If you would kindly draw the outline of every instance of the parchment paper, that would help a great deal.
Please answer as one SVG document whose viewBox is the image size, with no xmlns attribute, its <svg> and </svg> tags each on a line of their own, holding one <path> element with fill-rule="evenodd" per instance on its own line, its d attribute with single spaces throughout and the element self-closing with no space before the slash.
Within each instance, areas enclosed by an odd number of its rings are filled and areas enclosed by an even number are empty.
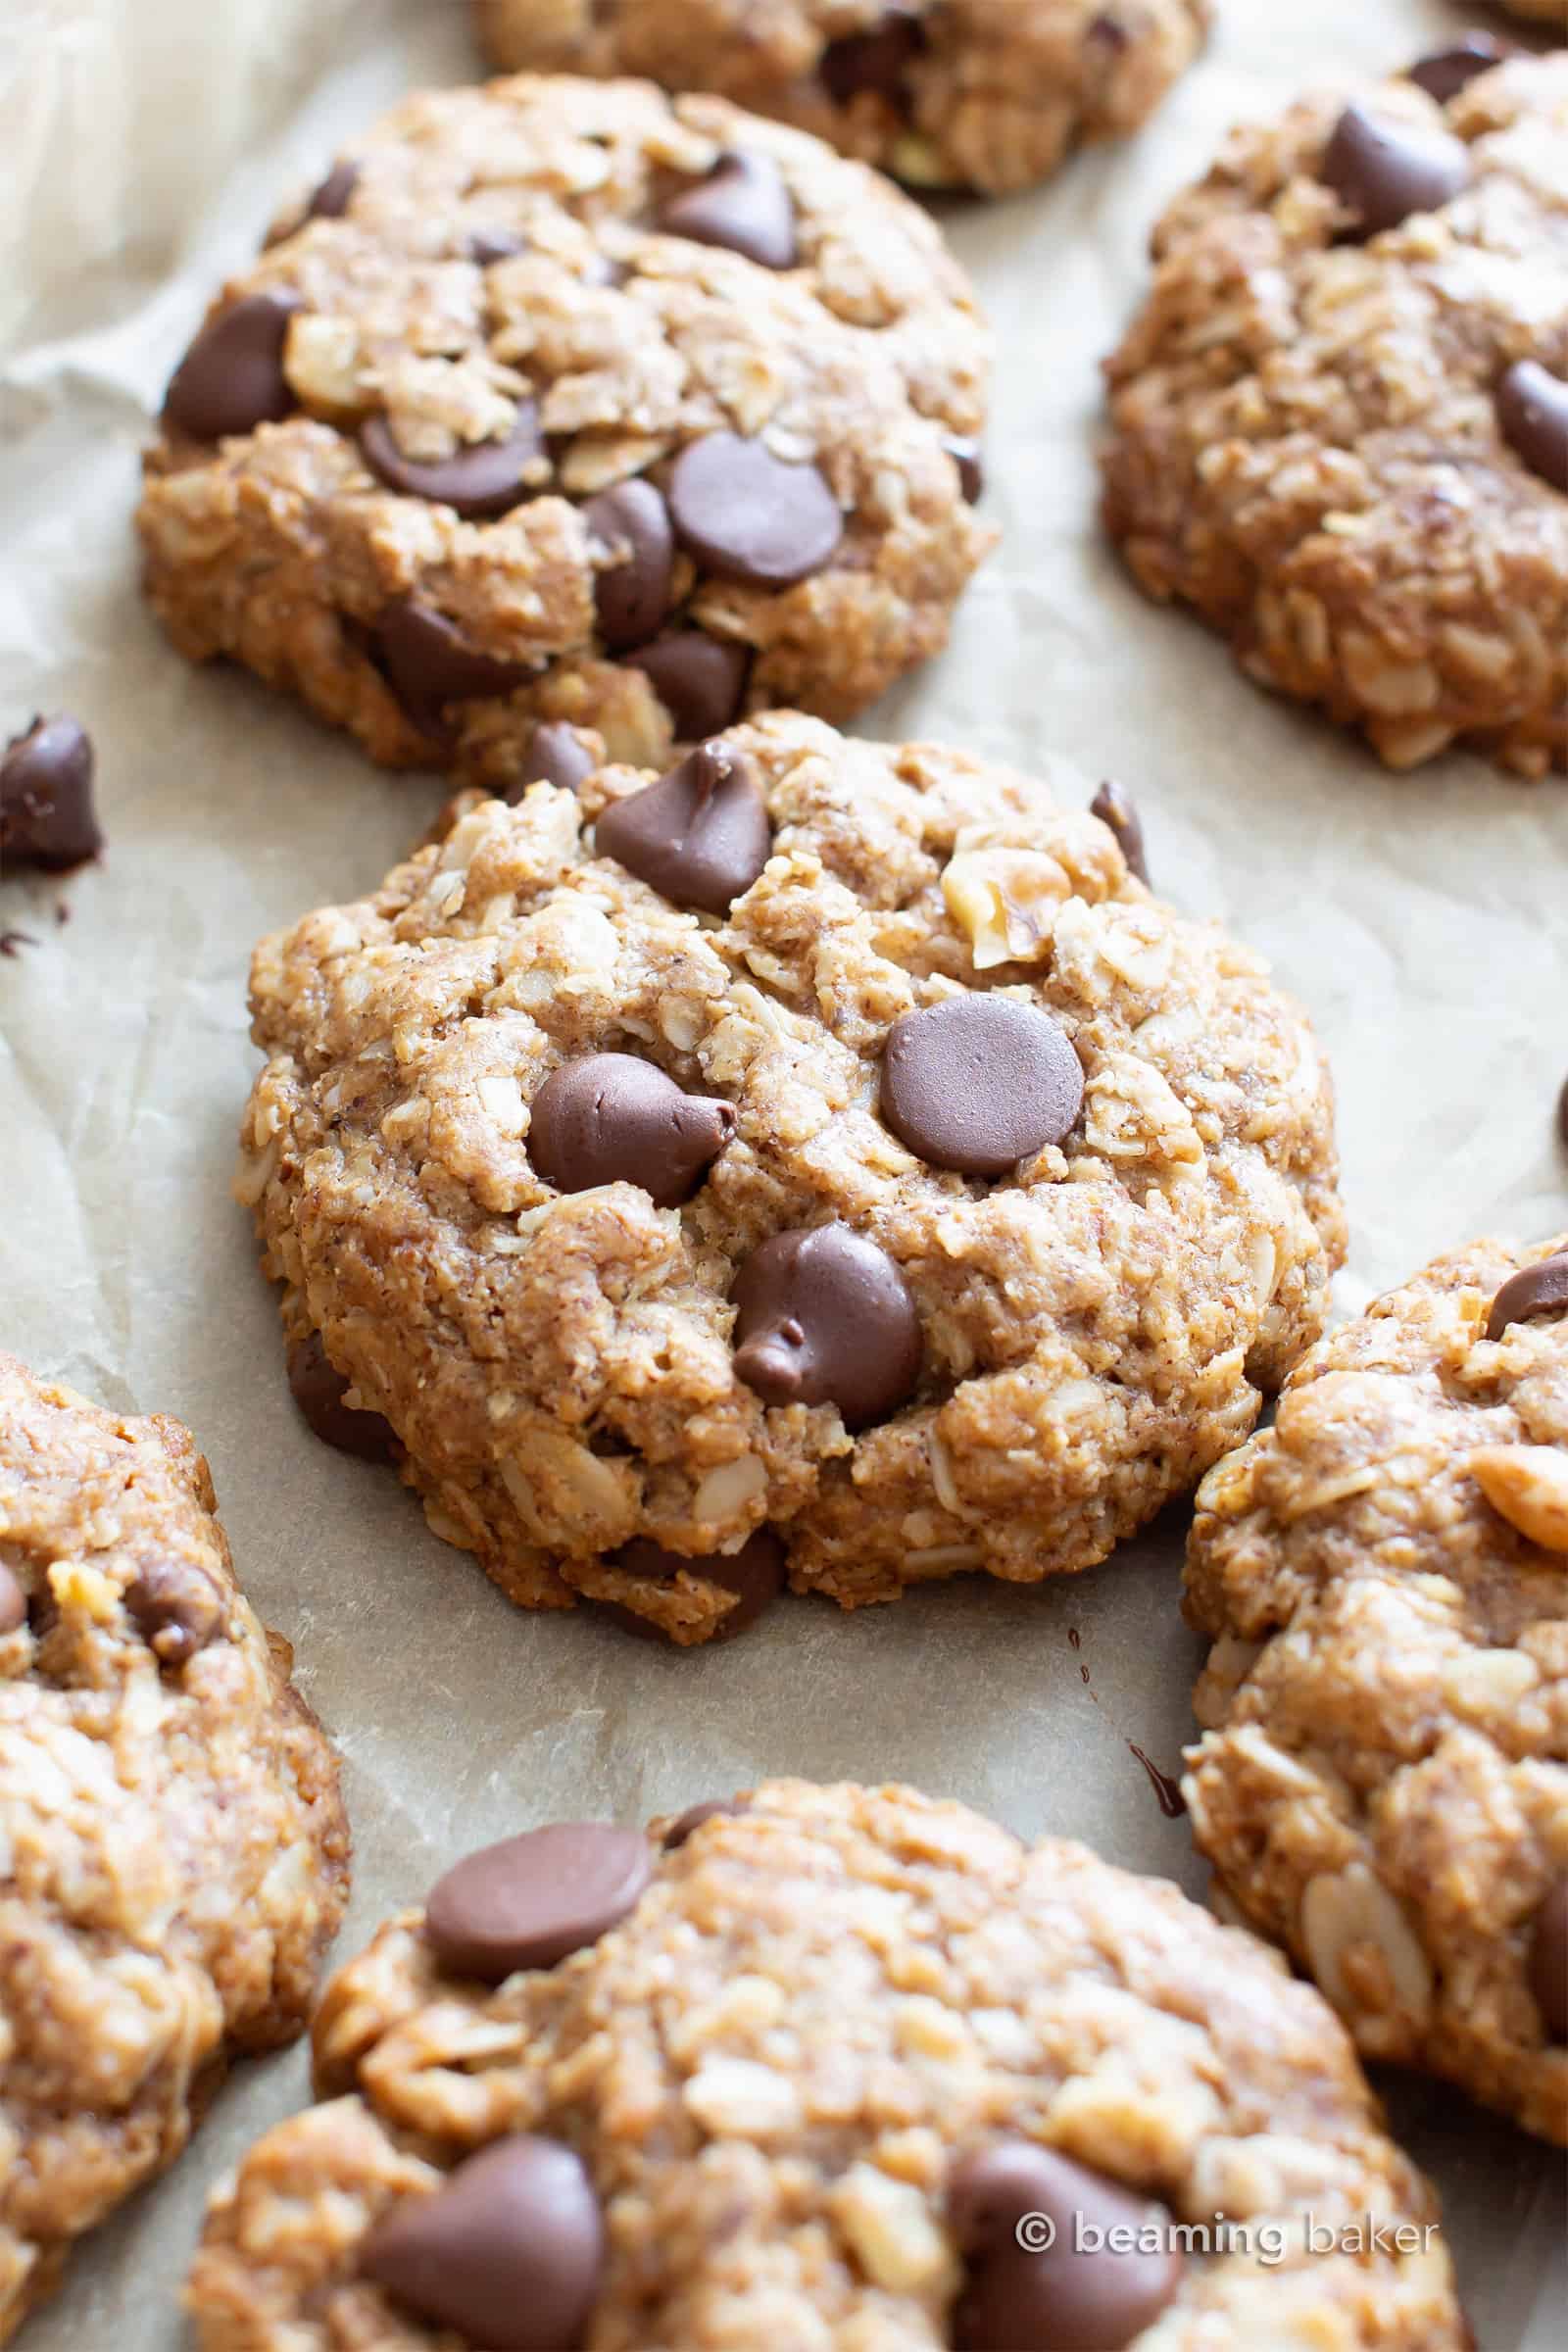
<svg viewBox="0 0 1568 2352">
<path fill-rule="evenodd" d="M 128 518 L 145 422 L 217 277 L 252 250 L 276 198 L 406 87 L 472 73 L 462 6 L 215 8 L 210 0 L 138 0 L 166 38 L 127 46 L 93 87 L 102 122 L 58 113 L 55 134 L 8 152 L 7 205 L 34 225 L 6 281 L 7 316 L 69 322 L 75 338 L 14 350 L 0 375 L 0 720 L 15 729 L 37 708 L 76 710 L 97 736 L 108 856 L 63 888 L 13 881 L 0 888 L 0 923 L 37 941 L 0 964 L 0 1343 L 116 1407 L 170 1410 L 192 1424 L 211 1458 L 240 1572 L 259 1610 L 296 1642 L 301 1683 L 343 1747 L 360 1862 L 345 1954 L 460 1850 L 553 1815 L 641 1817 L 775 1773 L 906 1779 L 987 1809 L 1020 1831 L 1076 1834 L 1118 1862 L 1203 1887 L 1184 1821 L 1166 1819 L 1128 1741 L 1175 1771 L 1200 1649 L 1177 1617 L 1178 1522 L 1085 1576 L 1021 1592 L 973 1580 L 847 1619 L 823 1601 L 787 1601 L 732 1649 L 670 1656 L 592 1620 L 514 1613 L 468 1560 L 436 1543 L 396 1482 L 320 1448 L 289 1404 L 273 1302 L 228 1191 L 236 1122 L 256 1059 L 246 1038 L 245 964 L 258 934 L 371 885 L 437 809 L 437 783 L 390 778 L 237 672 L 194 673 L 169 650 L 138 604 Z M 1550 1116 L 1568 1055 L 1568 788 L 1520 784 L 1463 758 L 1399 781 L 1340 735 L 1250 689 L 1197 624 L 1144 605 L 1096 531 L 1091 445 L 1102 356 L 1141 291 L 1151 218 L 1242 114 L 1271 110 L 1315 77 L 1403 63 L 1464 20 L 1439 0 L 1226 0 L 1214 48 L 1140 142 L 1084 156 L 1054 188 L 998 208 L 953 207 L 948 220 L 1001 335 L 989 499 L 1005 543 L 960 613 L 951 654 L 866 722 L 870 732 L 951 738 L 1022 763 L 1048 744 L 1126 782 L 1144 803 L 1156 884 L 1257 944 L 1315 1014 L 1339 1078 L 1345 1183 L 1355 1242 L 1346 1310 L 1446 1246 L 1492 1228 L 1533 1238 L 1568 1223 L 1568 1180 Z M 1545 2151 L 1436 2086 L 1390 2082 L 1397 2127 L 1438 2179 L 1482 2352 L 1562 2340 L 1560 2167 Z M 173 2308 L 207 2187 L 259 2131 L 305 2095 L 299 2052 L 237 2077 L 173 2175 L 97 2234 L 56 2306 L 25 2333 L 28 2352 L 169 2352 L 183 2339 Z M 17 22 L 0 123 L 33 120 L 59 8 Z M 285 20 L 334 58 L 278 134 L 280 51 L 260 32 Z M 94 175 L 131 151 L 157 199 L 117 237 L 105 223 Z M 247 159 L 194 202 L 188 162 L 231 146 L 236 121 L 256 133 Z M 199 57 L 221 141 L 193 128 L 189 58 Z M 173 150 L 188 238 L 168 243 Z"/>
</svg>

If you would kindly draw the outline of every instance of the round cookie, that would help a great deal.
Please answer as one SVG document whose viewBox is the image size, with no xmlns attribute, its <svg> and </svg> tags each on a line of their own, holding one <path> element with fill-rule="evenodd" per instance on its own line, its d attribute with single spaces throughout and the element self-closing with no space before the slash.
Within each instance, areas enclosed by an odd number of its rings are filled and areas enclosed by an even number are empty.
<svg viewBox="0 0 1568 2352">
<path fill-rule="evenodd" d="M 318 2105 L 268 2132 L 213 2201 L 187 2296 L 202 2352 L 381 2344 L 583 2347 L 583 2352 L 852 2346 L 858 2352 L 1071 2352 L 1147 2344 L 1193 2352 L 1291 2343 L 1454 2352 L 1466 2341 L 1430 2186 L 1389 2139 L 1348 2039 L 1317 1995 L 1249 1936 L 1220 1926 L 1170 1885 L 1129 1875 L 1057 1838 L 1028 1847 L 971 1811 L 907 1790 L 779 1782 L 639 1834 L 587 1825 L 524 1835 L 468 1861 L 336 1975 L 314 2028 Z M 569 1958 L 538 1956 L 556 1924 L 552 1883 L 572 1848 L 597 1899 L 577 1911 Z M 1335 2241 L 1372 2214 L 1387 2227 L 1363 2259 Z M 490 1930 L 480 1968 L 454 1925 Z M 1113 2229 L 1134 2242 L 1096 2250 L 1091 2232 Z"/>
<path fill-rule="evenodd" d="M 1488 1242 L 1441 1258 L 1312 1351 L 1285 1389 L 1276 1424 L 1213 1470 L 1201 1490 L 1187 1570 L 1187 1614 L 1215 1643 L 1195 1699 L 1203 1732 L 1184 1786 L 1198 1841 L 1247 1920 L 1288 1946 L 1348 2021 L 1365 2053 L 1444 2075 L 1548 2139 L 1568 2136 L 1568 1236 L 1523 1256 Z"/>
<path fill-rule="evenodd" d="M 269 1058 L 245 1117 L 241 1178 L 296 1346 L 316 1332 L 353 1408 L 385 1417 L 437 1534 L 470 1549 L 517 1603 L 610 1603 L 688 1643 L 739 1629 L 788 1580 L 853 1607 L 962 1570 L 1027 1583 L 1098 1562 L 1235 1444 L 1323 1323 L 1326 1286 L 1343 1250 L 1329 1083 L 1307 1023 L 1246 950 L 1151 897 L 1070 767 L 1047 783 L 936 747 L 855 743 L 799 714 L 776 713 L 702 746 L 663 776 L 606 766 L 571 791 L 539 782 L 514 806 L 466 800 L 449 835 L 393 872 L 373 900 L 318 912 L 257 952 L 253 1033 Z"/>
<path fill-rule="evenodd" d="M 280 2046 L 303 2030 L 318 1964 L 347 1900 L 349 1842 L 332 1751 L 287 1678 L 288 1647 L 264 1632 L 235 1583 L 205 1462 L 178 1422 L 102 1412 L 69 1390 L 34 1381 L 15 1358 L 0 1352 L 0 2342 L 57 2288 L 73 2242 L 176 2157 L 231 2059 Z"/>
<path fill-rule="evenodd" d="M 786 120 L 911 185 L 1003 194 L 1029 186 L 1054 172 L 1076 143 L 1131 133 L 1145 122 L 1200 51 L 1211 17 L 1210 0 L 621 0 L 609 10 L 591 0 L 475 0 L 480 41 L 497 66 L 564 69 L 594 74 L 636 74 L 677 90 L 712 90 L 760 114 Z"/>
<path fill-rule="evenodd" d="M 284 217 L 256 266 L 227 285 L 172 382 L 138 517 L 150 599 L 179 649 L 196 661 L 229 655 L 301 698 L 388 765 L 441 765 L 501 791 L 552 770 L 539 728 L 592 727 L 615 758 L 653 764 L 754 709 L 789 703 L 842 721 L 945 644 L 952 609 L 996 536 L 973 511 L 991 346 L 965 278 L 920 208 L 815 140 L 708 98 L 670 100 L 642 83 L 521 77 L 488 87 L 413 97 L 357 142 L 304 208 Z"/>
<path fill-rule="evenodd" d="M 1458 743 L 1531 778 L 1568 765 L 1568 195 L 1557 161 L 1568 138 L 1568 53 L 1488 65 L 1486 42 L 1457 42 L 1378 88 L 1307 99 L 1277 122 L 1235 131 L 1210 175 L 1175 202 L 1156 230 L 1153 293 L 1109 364 L 1111 431 L 1103 454 L 1105 521 L 1141 585 L 1157 600 L 1183 599 L 1226 637 L 1250 677 L 1363 729 L 1388 765 L 1408 770 Z"/>
</svg>

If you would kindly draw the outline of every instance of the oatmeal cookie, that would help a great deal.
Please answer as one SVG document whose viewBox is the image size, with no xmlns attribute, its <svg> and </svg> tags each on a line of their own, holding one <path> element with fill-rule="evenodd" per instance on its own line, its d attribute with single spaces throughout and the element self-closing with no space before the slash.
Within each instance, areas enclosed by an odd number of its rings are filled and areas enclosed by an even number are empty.
<svg viewBox="0 0 1568 2352">
<path fill-rule="evenodd" d="M 611 1603 L 687 1642 L 739 1628 L 784 1581 L 854 1607 L 966 1569 L 1025 1583 L 1098 1562 L 1250 1431 L 1259 1403 L 1322 1327 L 1325 1287 L 1343 1252 L 1329 1082 L 1306 1022 L 1247 951 L 1151 897 L 1071 769 L 1051 785 L 941 748 L 851 742 L 800 714 L 774 713 L 698 748 L 662 777 L 604 766 L 571 791 L 541 781 L 514 807 L 479 800 L 363 904 L 320 911 L 259 949 L 253 967 L 254 1035 L 269 1057 L 245 1117 L 241 1176 L 296 1348 L 317 1335 L 348 1406 L 385 1417 L 437 1534 L 467 1548 L 519 1604 Z"/>
<path fill-rule="evenodd" d="M 502 67 L 547 67 L 596 74 L 637 74 L 678 90 L 711 90 L 761 114 L 785 119 L 913 186 L 1005 194 L 1048 177 L 1080 141 L 1126 135 L 1144 123 L 1200 51 L 1211 17 L 1210 0 L 475 0 L 480 38 L 491 60 Z"/>
<path fill-rule="evenodd" d="M 1568 1237 L 1523 1255 L 1486 1242 L 1442 1258 L 1309 1354 L 1286 1388 L 1275 1427 L 1221 1463 L 1202 1487 L 1187 1571 L 1187 1614 L 1215 1643 L 1195 1701 L 1203 1731 L 1184 1785 L 1198 1840 L 1245 1917 L 1291 1949 L 1345 2017 L 1365 2052 L 1443 2075 L 1549 2139 L 1568 2136 Z"/>
<path fill-rule="evenodd" d="M 1250 2352 L 1261 2343 L 1456 2352 L 1465 2340 L 1431 2188 L 1389 2139 L 1348 2039 L 1317 1995 L 1247 1934 L 1221 1927 L 1168 1884 L 1135 1877 L 1059 1838 L 1026 1846 L 970 1811 L 900 1788 L 819 1788 L 786 1780 L 641 1833 L 576 1824 L 527 1833 L 463 1861 L 331 1982 L 314 2030 L 318 2105 L 267 2133 L 214 2199 L 188 2295 L 203 2352 L 324 2352 L 336 2346 L 583 2346 L 586 2352 Z M 1055 2243 L 1026 2253 L 1013 2231 L 1032 2213 L 1056 2224 Z M 1092 2233 L 1120 2228 L 1134 2244 L 1096 2250 Z M 1384 2227 L 1378 2247 L 1356 2255 L 1369 2216 Z"/>
<path fill-rule="evenodd" d="M 149 597 L 179 649 L 195 660 L 231 655 L 353 734 L 382 763 L 445 767 L 497 791 L 551 771 L 534 739 L 544 726 L 592 727 L 615 759 L 651 764 L 753 710 L 789 703 L 843 721 L 945 644 L 951 611 L 995 535 L 974 513 L 990 345 L 964 277 L 925 214 L 875 175 L 803 134 L 742 114 L 718 98 L 667 99 L 645 83 L 521 77 L 480 89 L 415 96 L 365 135 L 218 303 L 172 383 L 139 514 Z"/>
<path fill-rule="evenodd" d="M 57 2287 L 73 2241 L 177 2156 L 232 2057 L 284 2044 L 304 2028 L 318 1965 L 342 1914 L 350 1847 L 332 1751 L 288 1680 L 288 1645 L 264 1632 L 236 1586 L 206 1465 L 187 1431 L 170 1418 L 126 1419 L 33 1378 L 11 1356 L 0 1354 L 0 2342 Z"/>
<path fill-rule="evenodd" d="M 1528 777 L 1568 766 L 1568 53 L 1488 64 L 1494 43 L 1471 40 L 1418 62 L 1405 76 L 1358 94 L 1310 97 L 1275 123 L 1237 130 L 1208 177 L 1176 201 L 1156 230 L 1154 290 L 1108 368 L 1112 428 L 1104 453 L 1105 519 L 1141 585 L 1157 600 L 1184 599 L 1224 635 L 1252 678 L 1362 728 L 1389 766 L 1406 770 L 1460 743 Z"/>
</svg>

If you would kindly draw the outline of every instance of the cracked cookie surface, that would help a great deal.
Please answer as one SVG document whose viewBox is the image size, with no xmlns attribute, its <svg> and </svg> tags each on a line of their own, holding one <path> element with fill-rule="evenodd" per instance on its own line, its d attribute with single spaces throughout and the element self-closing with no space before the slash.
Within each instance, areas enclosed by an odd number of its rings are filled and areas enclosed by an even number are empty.
<svg viewBox="0 0 1568 2352">
<path fill-rule="evenodd" d="M 1250 952 L 1152 897 L 1064 763 L 1034 779 L 941 748 L 848 741 L 817 721 L 776 712 L 711 743 L 662 779 L 606 766 L 571 792 L 538 783 L 514 806 L 461 801 L 458 821 L 362 904 L 320 911 L 259 948 L 253 970 L 254 1036 L 269 1057 L 246 1115 L 241 1179 L 296 1347 L 317 1332 L 355 1407 L 386 1417 L 432 1523 L 525 1606 L 611 1602 L 686 1642 L 732 1629 L 770 1578 L 855 1605 L 969 1569 L 1023 1584 L 1098 1562 L 1234 1445 L 1323 1323 L 1326 1284 L 1344 1252 L 1328 1078 L 1307 1023 Z M 731 893 L 728 914 L 686 912 L 622 859 L 677 890 Z"/>
<path fill-rule="evenodd" d="M 1236 130 L 1209 175 L 1174 203 L 1155 231 L 1153 291 L 1108 367 L 1111 423 L 1103 459 L 1106 523 L 1143 588 L 1157 599 L 1186 601 L 1227 638 L 1250 677 L 1362 729 L 1389 765 L 1408 769 L 1457 744 L 1529 777 L 1568 766 L 1568 53 L 1452 69 L 1453 50 L 1380 87 L 1307 99 L 1276 122 Z"/>
<path fill-rule="evenodd" d="M 952 608 L 995 537 L 971 507 L 991 348 L 964 277 L 927 216 L 883 180 L 811 138 L 706 96 L 669 101 L 648 84 L 523 76 L 487 87 L 416 96 L 364 134 L 245 274 L 227 284 L 172 384 L 138 516 L 149 598 L 178 648 L 195 660 L 233 656 L 394 765 L 439 765 L 499 790 L 533 776 L 537 726 L 591 726 L 617 758 L 652 763 L 754 709 L 788 704 L 845 720 L 945 644 Z"/>
<path fill-rule="evenodd" d="M 0 1842 L 6 1861 L 0 1899 L 0 2341 L 57 2287 L 73 2241 L 177 2156 L 233 2056 L 278 2047 L 303 2030 L 319 1962 L 346 1901 L 349 1844 L 332 1750 L 288 1681 L 288 1646 L 263 1631 L 235 1583 L 205 1462 L 178 1422 L 105 1413 L 0 1353 Z"/>
<path fill-rule="evenodd" d="M 1247 1920 L 1287 1945 L 1342 2011 L 1367 2053 L 1443 2074 L 1544 2136 L 1568 2139 L 1568 1236 L 1522 1255 L 1490 1242 L 1444 1256 L 1311 1352 L 1286 1387 L 1275 1425 L 1220 1465 L 1201 1487 L 1187 1572 L 1187 1615 L 1216 1644 L 1197 1690 L 1200 1739 L 1184 1785 L 1198 1840 Z M 1538 1271 L 1554 1264 L 1556 1309 Z"/>
<path fill-rule="evenodd" d="M 496 65 L 645 75 L 669 88 L 713 90 L 761 114 L 785 119 L 911 185 L 1005 194 L 1048 177 L 1079 142 L 1130 134 L 1146 121 L 1200 51 L 1210 20 L 1209 0 L 475 0 L 480 39 Z"/>
<path fill-rule="evenodd" d="M 901 1789 L 781 1783 L 654 1827 L 632 1900 L 577 1926 L 578 1947 L 550 1967 L 488 1952 L 482 1980 L 450 1965 L 454 1872 L 429 1902 L 395 1919 L 330 1984 L 315 2027 L 317 2106 L 270 2131 L 214 2199 L 187 2297 L 204 2352 L 311 2352 L 476 2343 L 473 2280 L 493 2256 L 494 2307 L 504 2318 L 569 2284 L 584 2352 L 907 2352 L 952 2345 L 1029 2352 L 1087 2338 L 1060 2332 L 1063 2294 L 1096 2290 L 1099 2344 L 1207 2352 L 1288 2341 L 1382 2352 L 1456 2352 L 1465 2340 L 1431 2188 L 1391 2141 L 1347 2036 L 1317 1995 L 1249 1935 L 1221 1927 L 1170 1885 L 1135 1877 L 1059 1838 L 1026 1846 L 969 1810 Z M 1056 2259 L 976 2241 L 972 2213 L 983 2179 L 995 2221 L 1009 2178 L 1064 2190 L 1069 2210 L 1113 2205 L 1159 2230 L 1226 2220 L 1278 2233 L 1279 2259 L 1181 2244 L 1152 2277 L 1138 2255 Z M 527 1837 L 463 1867 L 466 1911 L 539 1928 Z M 564 2280 L 561 2239 L 526 2188 L 543 2152 L 587 2207 Z M 1306 2215 L 1335 2232 L 1377 2215 L 1388 2232 L 1369 2256 L 1303 2250 Z M 525 2168 L 502 2236 L 497 2169 Z"/>
</svg>

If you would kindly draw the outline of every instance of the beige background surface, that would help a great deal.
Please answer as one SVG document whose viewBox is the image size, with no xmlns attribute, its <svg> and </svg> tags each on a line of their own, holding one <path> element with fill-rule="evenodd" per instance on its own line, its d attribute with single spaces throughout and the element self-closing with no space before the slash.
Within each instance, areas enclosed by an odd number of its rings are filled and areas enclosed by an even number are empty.
<svg viewBox="0 0 1568 2352">
<path fill-rule="evenodd" d="M 274 201 L 409 83 L 470 71 L 462 11 L 446 4 L 215 6 L 212 0 L 143 0 L 165 38 L 131 45 L 92 84 L 91 124 L 38 95 L 59 86 L 58 18 L 123 26 L 131 6 L 10 2 L 0 122 L 44 125 L 6 165 L 32 240 L 6 265 L 3 318 L 87 330 L 14 351 L 0 371 L 0 721 L 17 728 L 35 707 L 76 709 L 97 733 L 108 857 L 61 890 L 14 880 L 0 888 L 0 921 L 39 943 L 0 967 L 0 1343 L 115 1405 L 182 1415 L 210 1452 L 240 1570 L 259 1608 L 297 1642 L 302 1683 L 344 1747 L 361 1862 L 345 1951 L 461 1849 L 561 1812 L 641 1817 L 776 1771 L 910 1780 L 1201 1888 L 1184 1823 L 1164 1820 L 1127 1741 L 1175 1768 L 1198 1648 L 1176 1614 L 1179 1531 L 1032 1594 L 967 1584 L 846 1620 L 822 1602 L 786 1602 L 733 1650 L 668 1657 L 588 1620 L 516 1616 L 465 1559 L 436 1544 L 394 1482 L 317 1446 L 288 1403 L 273 1307 L 228 1190 L 236 1119 L 251 1076 L 243 974 L 257 934 L 370 885 L 439 806 L 435 783 L 389 779 L 237 674 L 192 674 L 165 647 L 138 605 L 127 520 L 145 421 L 217 276 L 250 251 Z M 1568 1174 L 1550 1128 L 1568 1052 L 1568 786 L 1528 787 L 1461 759 L 1398 781 L 1327 730 L 1250 690 L 1195 625 L 1145 608 L 1095 532 L 1091 451 L 1100 361 L 1139 294 L 1150 220 L 1236 117 L 1272 108 L 1308 80 L 1399 65 L 1464 21 L 1442 0 L 1227 0 L 1213 52 L 1137 147 L 1090 155 L 1040 196 L 950 217 L 1002 338 L 990 498 L 1006 546 L 970 596 L 949 657 L 869 722 L 870 732 L 947 735 L 1021 762 L 1047 744 L 1127 783 L 1144 803 L 1156 884 L 1258 944 L 1315 1013 L 1337 1069 L 1353 1250 L 1347 1308 L 1445 1246 L 1489 1228 L 1534 1237 L 1568 1224 Z M 1391 2085 L 1400 2129 L 1439 2177 L 1482 2352 L 1554 2340 L 1547 2259 L 1561 2248 L 1560 2167 L 1505 2128 L 1427 2085 Z M 303 2091 L 299 2054 L 236 2080 L 174 2176 L 102 2232 L 26 2352 L 170 2352 L 182 2340 L 172 2303 L 211 2179 Z M 118 272 L 103 258 L 122 230 L 104 197 L 133 167 L 148 197 Z M 276 129 L 288 79 L 328 44 L 337 60 Z M 220 187 L 212 174 L 249 125 L 258 139 Z"/>
</svg>

